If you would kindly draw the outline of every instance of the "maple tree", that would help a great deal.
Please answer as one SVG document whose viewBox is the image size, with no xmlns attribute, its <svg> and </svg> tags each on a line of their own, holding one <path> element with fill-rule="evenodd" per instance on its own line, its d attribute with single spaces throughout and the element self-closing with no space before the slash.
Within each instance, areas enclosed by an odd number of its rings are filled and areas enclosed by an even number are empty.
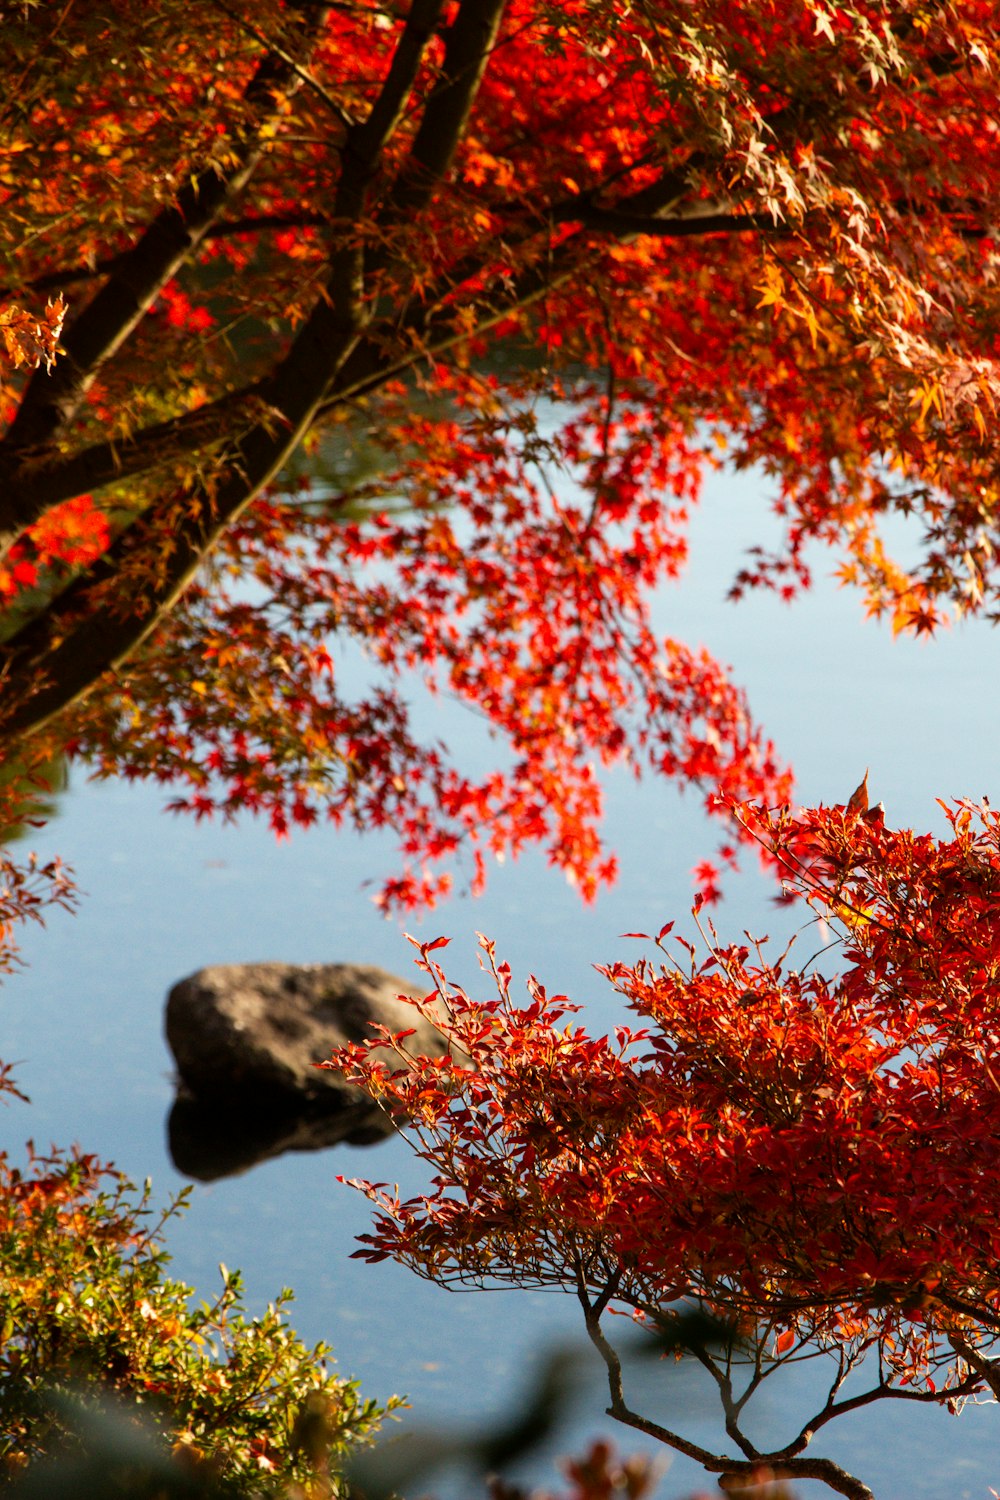
<svg viewBox="0 0 1000 1500">
<path fill-rule="evenodd" d="M 396 829 L 406 867 L 383 894 L 401 905 L 433 900 L 457 849 L 472 847 L 477 886 L 487 858 L 537 841 L 588 897 L 615 869 L 599 840 L 595 762 L 622 761 L 700 784 L 707 797 L 784 801 L 789 781 L 738 690 L 708 655 L 652 633 L 645 598 L 684 563 L 684 522 L 706 462 L 758 465 L 772 478 L 785 544 L 751 558 L 735 586 L 804 587 L 811 540 L 842 546 L 842 569 L 899 628 L 931 629 L 951 607 L 995 609 L 996 100 L 989 48 L 994 8 L 980 0 L 944 4 L 643 0 L 216 1 L 204 7 L 112 0 L 54 10 L 29 4 L 4 22 L 9 76 L 0 118 L 0 328 L 9 357 L 0 404 L 0 549 L 3 597 L 0 733 L 6 748 L 66 748 L 104 773 L 157 779 L 196 815 L 260 811 L 279 832 L 319 817 Z M 507 745 L 493 770 L 473 775 L 415 730 L 400 677 L 410 670 L 479 711 Z M 343 452 L 359 422 L 377 437 L 380 473 L 326 486 L 281 478 L 302 443 Z M 358 699 L 344 685 L 335 639 L 359 641 L 384 678 Z M 879 527 L 895 513 L 915 517 L 919 544 L 912 567 L 892 561 Z"/>
<path fill-rule="evenodd" d="M 870 1500 L 871 1489 L 836 1463 L 805 1451 L 829 1423 L 876 1402 L 906 1401 L 960 1408 L 969 1399 L 1000 1397 L 1000 1076 L 1000 814 L 984 804 L 946 807 L 952 831 L 946 839 L 895 828 L 860 804 L 772 814 L 747 806 L 739 815 L 781 866 L 789 897 L 808 902 L 821 922 L 821 951 L 839 946 L 842 972 L 824 975 L 812 957 L 797 968 L 793 946 L 776 958 L 750 941 L 724 945 L 707 929 L 705 952 L 665 927 L 655 940 L 666 962 L 615 963 L 602 971 L 642 1021 L 595 1039 L 571 1022 L 576 1007 L 531 979 L 526 1006 L 512 999 L 510 969 L 480 940 L 498 997 L 477 1002 L 448 982 L 435 954 L 445 939 L 419 946 L 433 990 L 417 1009 L 437 1017 L 452 1054 L 430 1060 L 410 1057 L 405 1033 L 342 1049 L 331 1059 L 391 1112 L 435 1173 L 431 1191 L 403 1202 L 383 1184 L 356 1182 L 376 1203 L 375 1228 L 357 1255 L 373 1262 L 391 1256 L 440 1284 L 563 1288 L 578 1297 L 590 1337 L 607 1364 L 613 1416 L 739 1483 L 764 1469 L 782 1480 L 817 1479 L 854 1500 Z M 660 1333 L 693 1308 L 731 1321 L 732 1342 L 723 1352 L 693 1349 L 718 1388 L 730 1447 L 716 1452 L 629 1405 L 618 1355 L 601 1320 L 608 1310 L 628 1311 Z M 830 1359 L 828 1390 L 784 1441 L 763 1452 L 746 1433 L 747 1404 L 772 1375 L 820 1350 Z"/>
</svg>

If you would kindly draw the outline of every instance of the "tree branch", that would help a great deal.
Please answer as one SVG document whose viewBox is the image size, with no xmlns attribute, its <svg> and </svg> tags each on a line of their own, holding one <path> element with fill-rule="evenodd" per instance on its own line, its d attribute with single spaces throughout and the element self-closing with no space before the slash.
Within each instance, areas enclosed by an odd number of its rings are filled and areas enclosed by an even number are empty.
<svg viewBox="0 0 1000 1500">
<path fill-rule="evenodd" d="M 345 156 L 353 161 L 358 176 L 367 182 L 378 159 L 399 124 L 411 95 L 427 47 L 436 29 L 445 0 L 415 0 L 410 9 L 400 42 L 394 52 L 388 75 L 376 101 L 366 119 L 351 130 L 345 148 Z"/>
<path fill-rule="evenodd" d="M 977 1383 L 985 1381 L 995 1399 L 1000 1400 L 1000 1361 L 987 1359 L 956 1332 L 948 1333 L 948 1340 L 955 1353 L 966 1363 L 977 1378 Z"/>
<path fill-rule="evenodd" d="M 43 613 L 0 648 L 0 673 L 5 701 L 0 712 L 0 729 L 8 737 L 35 730 L 83 696 L 104 673 L 117 667 L 140 645 L 168 613 L 223 530 L 278 473 L 313 422 L 327 387 L 356 345 L 358 335 L 347 310 L 325 298 L 316 305 L 287 354 L 261 392 L 268 413 L 231 446 L 221 473 L 208 483 L 198 479 L 179 505 L 177 496 L 168 498 L 123 532 L 110 549 Z"/>
<path fill-rule="evenodd" d="M 445 53 L 440 80 L 428 99 L 409 154 L 380 218 L 383 223 L 421 211 L 446 175 L 469 118 L 470 111 L 496 39 L 506 0 L 462 0 L 455 20 L 445 33 Z"/>
<path fill-rule="evenodd" d="M 805 1423 L 797 1437 L 774 1456 L 781 1461 L 790 1460 L 808 1446 L 816 1432 L 832 1421 L 852 1411 L 863 1408 L 880 1400 L 899 1400 L 931 1405 L 941 1405 L 943 1401 L 970 1394 L 981 1385 L 978 1375 L 971 1375 L 964 1380 L 942 1392 L 923 1391 L 891 1386 L 883 1381 L 866 1391 L 840 1401 L 829 1399 L 821 1411 Z"/>
<path fill-rule="evenodd" d="M 724 233 L 755 233 L 776 227 L 770 214 L 718 213 L 669 218 L 642 215 L 581 204 L 561 209 L 556 216 L 556 222 L 578 222 L 591 229 L 630 239 L 642 236 L 673 239 Z"/>
<path fill-rule="evenodd" d="M 0 478 L 11 480 L 26 459 L 38 455 L 74 415 L 99 371 L 131 334 L 159 292 L 197 248 L 221 208 L 247 183 L 262 154 L 260 130 L 273 113 L 280 95 L 286 95 L 300 84 L 293 67 L 282 58 L 270 53 L 262 59 L 244 93 L 244 102 L 253 113 L 253 121 L 228 147 L 236 161 L 225 169 L 217 158 L 179 192 L 176 204 L 159 211 L 133 248 L 121 256 L 108 280 L 63 336 L 63 354 L 50 371 L 41 366 L 28 383 L 16 415 L 0 447 Z M 32 485 L 9 486 L 0 503 L 0 556 L 4 555 L 21 531 L 43 513 L 34 500 Z M 322 11 L 302 34 L 301 45 L 310 48 L 322 19 Z"/>
<path fill-rule="evenodd" d="M 0 288 L 0 299 L 17 296 L 28 290 L 39 292 L 58 291 L 79 282 L 96 280 L 113 272 L 120 267 L 131 253 L 131 248 L 104 256 L 91 263 L 80 262 L 50 270 L 17 283 L 8 283 Z M 299 228 L 324 228 L 331 223 L 330 215 L 305 211 L 293 213 L 249 214 L 236 218 L 217 221 L 207 227 L 202 238 L 203 242 L 243 235 Z"/>
<path fill-rule="evenodd" d="M 291 68 L 299 79 L 318 96 L 338 121 L 347 128 L 355 123 L 337 101 L 310 71 L 285 50 L 279 47 L 250 22 L 231 9 L 223 0 L 211 0 L 212 5 L 229 17 L 238 27 L 271 51 Z M 320 13 L 324 16 L 329 8 L 320 3 Z"/>
<path fill-rule="evenodd" d="M 443 305 L 466 280 L 480 275 L 486 264 L 481 258 L 471 258 L 439 281 L 424 298 L 394 315 L 392 323 L 381 323 L 368 329 L 324 396 L 318 416 L 360 398 L 385 381 L 406 373 L 427 358 L 437 357 L 527 307 L 582 268 L 594 252 L 581 233 L 559 246 L 560 267 L 530 268 L 504 287 L 492 306 L 485 306 L 471 329 Z M 156 468 L 233 437 L 233 425 L 267 415 L 269 377 L 227 393 L 212 402 L 121 438 L 98 443 L 52 465 L 28 467 L 8 488 L 16 502 L 22 489 L 29 489 L 40 514 L 69 498 L 148 473 Z M 574 252 L 579 252 L 578 262 L 569 265 Z"/>
<path fill-rule="evenodd" d="M 356 246 L 349 245 L 334 253 L 327 287 L 284 358 L 258 391 L 271 416 L 257 422 L 231 446 L 222 471 L 211 484 L 198 480 L 179 506 L 172 496 L 127 529 L 96 565 L 40 616 L 27 624 L 0 652 L 6 700 L 2 715 L 2 731 L 10 738 L 35 730 L 84 696 L 104 674 L 120 665 L 149 635 L 170 610 L 226 525 L 233 521 L 282 467 L 307 431 L 359 342 L 363 316 L 363 269 Z M 346 151 L 334 215 L 342 219 L 363 200 L 368 174 L 406 99 L 442 0 L 417 0 L 378 101 Z M 463 122 L 482 74 L 482 66 L 461 87 Z M 485 0 L 485 10 L 499 14 L 503 0 Z M 466 0 L 466 11 L 480 12 L 480 0 Z M 108 606 L 108 589 L 114 584 L 114 612 Z"/>
<path fill-rule="evenodd" d="M 831 1460 L 785 1457 L 784 1452 L 733 1459 L 712 1452 L 661 1425 L 632 1411 L 625 1402 L 621 1362 L 617 1352 L 606 1338 L 600 1325 L 600 1315 L 591 1299 L 578 1266 L 575 1289 L 583 1311 L 588 1335 L 601 1356 L 607 1370 L 610 1398 L 607 1415 L 700 1463 L 707 1471 L 733 1478 L 751 1478 L 765 1466 L 774 1479 L 817 1479 L 848 1500 L 875 1500 L 873 1492 L 862 1482 Z"/>
<path fill-rule="evenodd" d="M 717 1363 L 704 1347 L 694 1347 L 691 1351 L 716 1382 L 724 1414 L 726 1433 L 741 1450 L 745 1457 L 755 1462 L 760 1462 L 760 1453 L 742 1432 L 739 1425 L 739 1418 L 744 1401 L 737 1402 L 734 1398 L 731 1376 L 727 1370 L 720 1369 Z"/>
</svg>

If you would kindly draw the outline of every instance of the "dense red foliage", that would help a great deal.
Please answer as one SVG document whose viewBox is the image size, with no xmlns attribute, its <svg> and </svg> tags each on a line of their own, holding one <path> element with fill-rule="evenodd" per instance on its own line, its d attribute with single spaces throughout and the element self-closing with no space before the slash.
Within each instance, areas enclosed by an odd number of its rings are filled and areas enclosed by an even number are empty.
<svg viewBox="0 0 1000 1500">
<path fill-rule="evenodd" d="M 334 1061 L 402 1118 L 436 1174 L 432 1192 L 404 1203 L 380 1186 L 361 1183 L 377 1204 L 376 1227 L 360 1254 L 373 1261 L 391 1255 L 440 1283 L 560 1285 L 580 1295 L 590 1319 L 608 1304 L 628 1307 L 657 1327 L 691 1302 L 731 1319 L 766 1370 L 818 1344 L 834 1352 L 836 1374 L 830 1400 L 812 1429 L 862 1401 L 838 1402 L 839 1382 L 866 1352 L 879 1358 L 867 1400 L 900 1395 L 952 1404 L 977 1390 L 1000 1391 L 1000 1361 L 991 1353 L 1000 1332 L 1000 1075 L 1000 816 L 986 805 L 949 807 L 950 839 L 890 829 L 862 795 L 851 805 L 776 816 L 748 807 L 739 816 L 782 866 L 788 894 L 808 901 L 820 919 L 818 946 L 837 936 L 843 971 L 831 974 L 751 945 L 709 942 L 706 954 L 664 928 L 656 940 L 667 963 L 614 964 L 603 971 L 640 1017 L 642 1028 L 595 1039 L 565 1020 L 577 1008 L 531 979 L 526 1007 L 512 1000 L 510 972 L 481 941 L 500 998 L 478 1002 L 447 984 L 429 943 L 420 952 L 435 987 L 427 1004 L 452 1044 L 453 1057 L 413 1063 L 404 1036 L 342 1051 Z M 766 1457 L 784 1463 L 806 1448 L 803 1440 Z"/>
<path fill-rule="evenodd" d="M 105 773 L 157 778 L 197 815 L 260 811 L 278 831 L 322 817 L 396 829 L 406 865 L 382 895 L 403 905 L 433 899 L 458 848 L 472 844 L 478 885 L 488 856 L 538 842 L 587 896 L 615 869 L 598 836 L 597 763 L 619 761 L 699 783 L 708 797 L 785 801 L 790 783 L 738 692 L 715 662 L 649 630 L 647 596 L 684 565 L 684 522 L 706 463 L 762 466 L 786 526 L 780 555 L 752 557 L 737 584 L 794 591 L 808 581 L 807 545 L 816 538 L 842 547 L 842 569 L 899 628 L 931 629 L 948 606 L 994 609 L 996 554 L 996 97 L 989 50 L 995 12 L 984 0 L 934 6 L 666 0 L 423 0 L 296 6 L 277 0 L 193 10 L 175 0 L 84 2 L 62 10 L 28 6 L 4 24 L 13 89 L 0 154 L 2 333 L 13 367 L 2 383 L 0 733 L 69 747 Z M 402 674 L 415 671 L 483 716 L 502 742 L 493 769 L 474 771 L 414 730 Z M 382 676 L 360 699 L 347 691 L 333 637 L 358 641 Z M 878 526 L 893 511 L 916 517 L 917 561 L 905 570 L 886 555 Z M 314 483 L 298 491 L 284 468 L 302 441 L 313 444 Z"/>
</svg>

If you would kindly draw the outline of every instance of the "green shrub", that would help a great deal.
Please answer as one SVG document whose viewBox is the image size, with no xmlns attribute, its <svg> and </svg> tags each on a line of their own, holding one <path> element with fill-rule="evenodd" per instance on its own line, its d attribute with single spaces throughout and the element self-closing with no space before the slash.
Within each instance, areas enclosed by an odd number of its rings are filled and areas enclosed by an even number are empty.
<svg viewBox="0 0 1000 1500">
<path fill-rule="evenodd" d="M 151 1209 L 149 1184 L 139 1193 L 119 1172 L 78 1151 L 38 1155 L 30 1148 L 22 1169 L 0 1152 L 0 1482 L 22 1474 L 42 1456 L 58 1452 L 64 1466 L 85 1443 L 83 1430 L 104 1420 L 112 1400 L 116 1423 L 130 1425 L 171 1461 L 171 1471 L 193 1476 L 200 1488 L 234 1489 L 257 1496 L 336 1497 L 342 1492 L 338 1474 L 348 1451 L 369 1438 L 387 1412 L 403 1403 L 392 1397 L 385 1410 L 360 1396 L 357 1385 L 331 1373 L 328 1346 L 306 1347 L 285 1321 L 292 1293 L 285 1289 L 261 1317 L 249 1318 L 243 1309 L 240 1277 L 222 1267 L 222 1289 L 213 1303 L 194 1305 L 191 1288 L 166 1276 L 165 1225 L 184 1205 L 186 1193 L 160 1214 Z"/>
</svg>

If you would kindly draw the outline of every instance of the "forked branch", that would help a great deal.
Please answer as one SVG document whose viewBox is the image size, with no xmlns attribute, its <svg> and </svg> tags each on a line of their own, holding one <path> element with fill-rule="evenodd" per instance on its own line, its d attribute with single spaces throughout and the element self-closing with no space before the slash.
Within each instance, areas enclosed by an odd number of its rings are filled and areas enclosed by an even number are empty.
<svg viewBox="0 0 1000 1500">
<path fill-rule="evenodd" d="M 743 1450 L 744 1457 L 732 1458 L 708 1450 L 666 1427 L 631 1410 L 625 1399 L 622 1365 L 617 1352 L 607 1339 L 601 1327 L 597 1301 L 593 1300 L 578 1269 L 577 1295 L 583 1309 L 588 1336 L 601 1356 L 607 1372 L 611 1400 L 606 1413 L 623 1424 L 652 1437 L 666 1446 L 700 1463 L 707 1471 L 733 1479 L 751 1478 L 765 1467 L 775 1479 L 817 1479 L 848 1500 L 874 1500 L 873 1492 L 860 1480 L 831 1460 L 819 1458 L 786 1457 L 783 1453 L 759 1453 L 738 1429 L 733 1402 L 727 1412 L 727 1427 L 731 1415 L 735 1431 L 730 1434 Z"/>
</svg>

